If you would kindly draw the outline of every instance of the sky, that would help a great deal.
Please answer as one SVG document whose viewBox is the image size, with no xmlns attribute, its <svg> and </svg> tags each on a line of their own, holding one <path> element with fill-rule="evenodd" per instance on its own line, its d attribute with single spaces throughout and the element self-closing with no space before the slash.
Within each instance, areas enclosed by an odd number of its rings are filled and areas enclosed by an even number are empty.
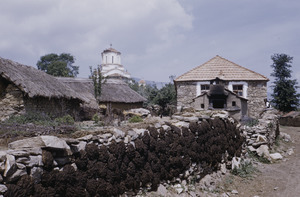
<svg viewBox="0 0 300 197">
<path fill-rule="evenodd" d="M 300 83 L 300 0 L 295 0 L 42 0 L 0 0 L 0 57 L 35 67 L 41 56 L 51 53 L 69 53 L 76 58 L 75 65 L 80 67 L 78 77 L 88 77 L 90 73 L 89 67 L 101 64 L 101 52 L 111 46 L 122 53 L 122 64 L 132 76 L 147 80 L 168 82 L 171 75 L 179 76 L 193 68 L 206 62 L 217 55 L 264 75 L 273 80 L 270 76 L 272 63 L 271 56 L 276 53 L 284 53 L 293 57 L 292 70 L 292 77 Z"/>
</svg>

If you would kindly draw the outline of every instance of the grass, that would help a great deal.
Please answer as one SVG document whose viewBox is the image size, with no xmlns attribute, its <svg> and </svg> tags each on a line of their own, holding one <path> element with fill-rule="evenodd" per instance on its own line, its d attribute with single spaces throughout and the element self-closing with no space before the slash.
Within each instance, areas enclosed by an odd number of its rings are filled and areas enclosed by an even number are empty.
<svg viewBox="0 0 300 197">
<path fill-rule="evenodd" d="M 75 122 L 72 116 L 68 115 L 67 115 L 53 119 L 48 115 L 44 113 L 40 113 L 36 112 L 37 113 L 29 112 L 24 114 L 10 117 L 9 119 L 1 123 L 12 125 L 16 124 L 20 124 L 19 125 L 31 123 L 36 125 L 49 126 L 72 125 L 74 125 L 74 121 Z"/>
<path fill-rule="evenodd" d="M 240 168 L 234 168 L 231 172 L 232 174 L 243 178 L 247 178 L 252 177 L 253 173 L 257 170 L 253 165 L 252 162 L 242 162 Z"/>
<path fill-rule="evenodd" d="M 139 116 L 136 115 L 132 117 L 127 121 L 130 123 L 134 123 L 143 122 L 143 119 Z"/>
</svg>

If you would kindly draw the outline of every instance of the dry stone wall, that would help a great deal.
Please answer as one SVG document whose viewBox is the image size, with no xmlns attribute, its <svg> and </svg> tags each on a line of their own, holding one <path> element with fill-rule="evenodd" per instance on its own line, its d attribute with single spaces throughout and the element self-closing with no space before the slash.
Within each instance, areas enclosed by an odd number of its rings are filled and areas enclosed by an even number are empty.
<svg viewBox="0 0 300 197">
<path fill-rule="evenodd" d="M 244 141 L 236 124 L 227 119 L 215 118 L 206 120 L 202 117 L 188 117 L 183 121 L 177 121 L 176 125 L 168 122 L 156 124 L 145 129 L 134 128 L 126 132 L 116 128 L 112 129 L 111 133 L 96 135 L 89 135 L 75 139 L 62 139 L 52 136 L 41 136 L 13 142 L 9 144 L 9 150 L 0 152 L 0 187 L 4 196 L 18 196 L 18 194 L 40 196 L 114 196 L 125 193 L 128 195 L 132 195 L 141 190 L 156 190 L 161 182 L 177 183 L 183 181 L 191 182 L 200 179 L 205 175 L 219 169 L 222 162 L 229 165 L 232 158 L 241 154 Z"/>
</svg>

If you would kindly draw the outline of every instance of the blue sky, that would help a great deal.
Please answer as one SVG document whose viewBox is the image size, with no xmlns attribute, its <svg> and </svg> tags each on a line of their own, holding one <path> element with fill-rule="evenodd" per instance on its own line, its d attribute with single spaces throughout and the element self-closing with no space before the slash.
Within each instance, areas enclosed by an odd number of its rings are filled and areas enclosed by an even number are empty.
<svg viewBox="0 0 300 197">
<path fill-rule="evenodd" d="M 294 0 L 141 0 L 4 0 L 0 0 L 0 56 L 5 58 L 36 67 L 36 63 L 41 56 L 50 53 L 60 53 L 64 52 L 72 54 L 76 59 L 75 65 L 80 66 L 79 77 L 89 77 L 89 66 L 95 66 L 101 63 L 101 52 L 111 45 L 122 53 L 122 63 L 132 76 L 154 81 L 169 81 L 169 76 L 174 75 L 178 76 L 218 55 L 269 77 L 272 70 L 270 66 L 272 62 L 270 58 L 274 53 L 285 53 L 293 57 L 293 77 L 300 81 L 300 0 Z"/>
</svg>

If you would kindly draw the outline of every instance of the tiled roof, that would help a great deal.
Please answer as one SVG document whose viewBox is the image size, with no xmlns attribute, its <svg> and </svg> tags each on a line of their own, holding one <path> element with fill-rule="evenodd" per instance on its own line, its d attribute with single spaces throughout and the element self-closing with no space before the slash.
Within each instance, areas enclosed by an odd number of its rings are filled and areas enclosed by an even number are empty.
<svg viewBox="0 0 300 197">
<path fill-rule="evenodd" d="M 241 66 L 230 61 L 217 55 L 217 56 L 211 59 L 207 62 L 187 72 L 175 79 L 175 81 L 201 81 L 212 80 L 218 77 L 219 78 L 223 80 L 239 81 L 242 80 L 261 80 L 266 81 L 270 80 L 266 77 L 260 74 Z"/>
</svg>

